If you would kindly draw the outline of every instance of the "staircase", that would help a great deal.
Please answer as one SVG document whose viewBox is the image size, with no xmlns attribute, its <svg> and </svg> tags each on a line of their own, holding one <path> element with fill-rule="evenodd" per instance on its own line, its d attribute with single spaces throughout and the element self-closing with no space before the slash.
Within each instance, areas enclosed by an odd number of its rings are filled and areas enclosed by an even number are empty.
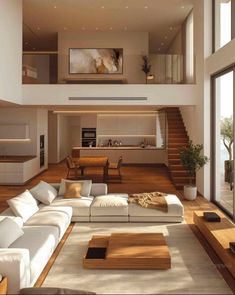
<svg viewBox="0 0 235 295">
<path fill-rule="evenodd" d="M 184 146 L 188 146 L 189 138 L 186 130 L 184 124 L 179 108 L 175 107 L 165 108 L 166 112 L 168 125 L 168 166 L 170 173 L 172 181 L 176 189 L 182 189 L 185 184 L 188 184 L 189 180 L 188 173 L 181 164 L 179 156 L 179 149 Z"/>
</svg>

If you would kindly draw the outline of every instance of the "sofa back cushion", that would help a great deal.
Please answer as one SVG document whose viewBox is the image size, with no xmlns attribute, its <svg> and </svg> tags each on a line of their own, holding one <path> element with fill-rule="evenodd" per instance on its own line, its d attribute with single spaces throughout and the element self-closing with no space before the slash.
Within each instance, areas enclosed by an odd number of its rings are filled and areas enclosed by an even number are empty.
<svg viewBox="0 0 235 295">
<path fill-rule="evenodd" d="M 30 192 L 27 189 L 26 191 L 16 197 L 13 198 L 9 200 L 7 200 L 7 202 L 9 206 L 15 215 L 21 217 L 25 223 L 33 214 L 35 214 L 39 209 L 37 202 Z"/>
<path fill-rule="evenodd" d="M 91 190 L 92 182 L 91 180 L 75 181 L 68 180 L 64 179 L 61 179 L 60 187 L 58 195 L 63 196 L 66 192 L 66 183 L 80 183 L 82 184 L 81 195 L 81 196 L 88 197 L 89 197 Z"/>
<path fill-rule="evenodd" d="M 7 248 L 20 237 L 24 234 L 23 230 L 21 228 L 16 222 L 11 219 L 7 217 L 0 221 L 0 248 Z"/>
<path fill-rule="evenodd" d="M 31 193 L 33 197 L 42 203 L 47 204 L 45 205 L 50 205 L 51 202 L 56 198 L 57 194 L 57 190 L 51 185 L 50 184 L 43 181 L 40 181 L 37 185 L 30 189 L 30 193 Z"/>
</svg>

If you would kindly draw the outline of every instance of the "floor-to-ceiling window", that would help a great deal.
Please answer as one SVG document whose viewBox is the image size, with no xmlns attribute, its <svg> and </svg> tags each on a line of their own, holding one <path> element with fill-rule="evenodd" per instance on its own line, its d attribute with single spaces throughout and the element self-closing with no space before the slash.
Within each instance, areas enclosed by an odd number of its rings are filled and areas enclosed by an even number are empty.
<svg viewBox="0 0 235 295">
<path fill-rule="evenodd" d="M 213 116 L 213 141 L 212 145 L 213 165 L 213 184 L 212 195 L 214 202 L 218 204 L 223 209 L 232 216 L 234 216 L 234 201 L 235 197 L 234 190 L 234 164 L 233 157 L 234 153 L 233 149 L 234 147 L 233 143 L 234 133 L 233 123 L 234 111 L 234 78 L 235 74 L 234 67 L 230 67 L 230 68 L 216 75 L 212 78 L 213 90 L 213 108 L 212 112 Z"/>
<path fill-rule="evenodd" d="M 232 40 L 235 36 L 235 23 L 234 19 L 235 15 L 235 1 L 233 0 L 214 0 L 214 51 L 216 51 L 220 48 L 224 46 Z"/>
</svg>

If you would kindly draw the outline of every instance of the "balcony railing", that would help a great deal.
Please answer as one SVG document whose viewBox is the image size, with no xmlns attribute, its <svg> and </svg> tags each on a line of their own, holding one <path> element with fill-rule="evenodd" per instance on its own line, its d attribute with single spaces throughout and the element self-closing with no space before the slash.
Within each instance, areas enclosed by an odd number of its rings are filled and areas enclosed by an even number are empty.
<svg viewBox="0 0 235 295">
<path fill-rule="evenodd" d="M 187 57 L 180 54 L 150 54 L 149 59 L 151 66 L 151 71 L 146 75 L 141 69 L 141 57 L 130 56 L 128 61 L 124 59 L 123 74 L 69 74 L 68 63 L 59 61 L 58 55 L 55 53 L 46 54 L 48 53 L 24 53 L 23 56 L 22 83 L 25 84 L 194 84 L 195 78 L 194 70 L 191 65 L 191 69 L 187 69 L 187 61 L 191 60 L 190 64 L 195 65 L 195 58 Z M 186 77 L 186 73 L 191 76 Z"/>
</svg>

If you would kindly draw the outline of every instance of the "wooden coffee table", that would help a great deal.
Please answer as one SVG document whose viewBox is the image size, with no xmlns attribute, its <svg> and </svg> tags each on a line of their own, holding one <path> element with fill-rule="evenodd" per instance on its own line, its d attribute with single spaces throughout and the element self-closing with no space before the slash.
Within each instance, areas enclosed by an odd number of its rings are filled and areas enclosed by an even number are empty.
<svg viewBox="0 0 235 295">
<path fill-rule="evenodd" d="M 167 269 L 171 268 L 171 259 L 168 247 L 163 234 L 159 233 L 116 233 L 109 236 L 94 235 L 89 242 L 87 252 L 83 260 L 83 267 L 91 269 Z"/>
</svg>

